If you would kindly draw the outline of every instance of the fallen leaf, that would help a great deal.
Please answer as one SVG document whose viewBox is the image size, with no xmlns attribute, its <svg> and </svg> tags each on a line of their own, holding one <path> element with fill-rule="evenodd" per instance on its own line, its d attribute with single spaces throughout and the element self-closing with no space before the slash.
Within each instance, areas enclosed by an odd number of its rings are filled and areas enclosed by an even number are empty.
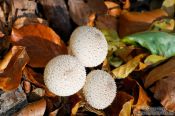
<svg viewBox="0 0 175 116">
<path fill-rule="evenodd" d="M 169 32 L 173 32 L 175 26 L 175 22 L 174 19 L 165 18 L 165 19 L 158 20 L 153 22 L 153 24 L 151 25 L 149 30 L 152 31 L 160 31 Z"/>
<path fill-rule="evenodd" d="M 43 19 L 39 18 L 27 17 L 19 17 L 21 18 L 17 18 L 17 20 L 15 20 L 14 24 L 13 22 L 13 28 L 19 29 L 24 26 L 26 25 L 33 24 L 39 24 L 37 23 L 48 25 L 47 21 Z"/>
<path fill-rule="evenodd" d="M 146 88 L 147 88 L 153 84 L 157 81 L 168 76 L 173 72 L 175 71 L 175 64 L 174 66 L 175 62 L 175 58 L 174 57 L 172 58 L 167 62 L 155 68 L 150 72 L 148 74 L 145 78 L 144 85 Z"/>
<path fill-rule="evenodd" d="M 46 109 L 46 100 L 42 99 L 41 100 L 31 103 L 26 106 L 21 110 L 17 113 L 16 112 L 15 116 L 25 116 L 23 115 L 32 116 L 43 116 Z"/>
<path fill-rule="evenodd" d="M 139 63 L 141 60 L 143 58 L 147 55 L 145 54 L 141 54 L 137 56 L 132 59 L 125 64 L 120 66 L 121 67 L 115 68 L 117 69 L 112 70 L 113 75 L 114 73 L 115 78 L 120 79 L 125 78 L 133 71 L 134 71 L 139 64 Z"/>
<path fill-rule="evenodd" d="M 101 30 L 112 30 L 117 31 L 118 26 L 117 28 L 118 22 L 118 21 L 116 17 L 109 15 L 104 15 L 106 14 L 102 15 L 97 15 L 96 18 L 95 23 L 95 27 L 96 27 Z"/>
<path fill-rule="evenodd" d="M 146 31 L 144 32 L 136 33 L 125 37 L 122 39 L 122 43 L 123 41 L 124 43 L 133 45 L 137 46 L 141 46 L 145 48 L 151 52 L 151 54 L 156 55 L 165 56 L 163 57 L 169 58 L 175 55 L 175 45 L 174 47 L 175 41 L 175 35 L 172 33 L 162 32 Z"/>
<path fill-rule="evenodd" d="M 20 46 L 13 46 L 7 55 L 10 55 L 11 57 L 12 58 L 4 57 L 8 59 L 8 60 L 5 59 L 7 63 L 5 64 L 5 68 L 3 65 L 3 70 L 1 70 L 0 75 L 0 88 L 5 91 L 8 91 L 18 88 L 19 85 L 21 81 L 22 75 L 22 71 L 27 63 L 28 63 L 29 59 L 29 58 L 26 51 L 25 52 L 25 48 Z M 9 60 L 11 61 L 8 61 Z"/>
<path fill-rule="evenodd" d="M 71 22 L 70 23 L 70 18 L 66 3 L 65 4 L 65 0 L 39 0 L 43 8 L 44 15 L 48 21 L 50 26 L 53 28 L 56 33 L 60 35 L 65 42 L 69 40 L 69 37 L 71 33 L 72 29 Z"/>
<path fill-rule="evenodd" d="M 67 53 L 67 49 L 65 45 L 58 35 L 50 28 L 45 25 L 40 24 L 36 24 L 34 25 L 28 25 L 23 27 L 19 29 L 15 29 L 13 28 L 11 35 L 11 40 L 13 44 L 14 45 L 18 45 L 25 46 L 26 48 L 26 50 L 30 58 L 30 60 L 29 65 L 33 67 L 45 67 L 49 60 L 58 55 L 65 54 Z"/>
<path fill-rule="evenodd" d="M 36 17 L 35 12 L 37 8 L 37 3 L 35 1 L 31 0 L 16 0 L 9 2 L 11 3 L 13 7 L 12 6 L 13 9 L 12 10 L 16 13 L 14 17 L 18 17 L 25 16 L 34 17 L 35 15 Z"/>
<path fill-rule="evenodd" d="M 82 97 L 78 94 L 74 94 L 76 95 L 73 95 L 69 97 L 69 101 L 71 105 L 71 116 L 76 116 L 76 114 L 80 106 L 82 101 Z"/>
<path fill-rule="evenodd" d="M 124 3 L 123 8 L 125 10 L 129 10 L 131 5 L 130 2 L 130 0 L 124 0 L 123 5 Z"/>
<path fill-rule="evenodd" d="M 140 12 L 124 12 L 120 15 L 119 22 L 119 35 L 122 39 L 125 36 L 138 32 L 145 31 L 149 28 L 153 21 L 157 19 L 158 18 L 165 16 L 167 16 L 167 13 L 163 10 L 153 10 L 153 11 L 138 13 Z"/>
<path fill-rule="evenodd" d="M 44 88 L 45 88 L 43 76 L 42 74 L 34 72 L 31 68 L 25 67 L 23 71 L 23 75 L 25 76 L 28 81 L 39 87 Z"/>
<path fill-rule="evenodd" d="M 105 108 L 105 113 L 110 115 L 111 116 L 130 116 L 131 114 L 132 105 L 134 100 L 134 98 L 125 92 L 121 91 L 118 91 L 116 97 L 111 105 L 112 106 L 109 106 L 106 110 Z"/>
<path fill-rule="evenodd" d="M 114 2 L 110 1 L 106 1 L 104 2 L 108 9 L 108 14 L 110 14 L 112 16 L 116 17 L 120 15 L 121 11 L 120 5 Z"/>
<path fill-rule="evenodd" d="M 160 100 L 161 104 L 165 107 L 166 110 L 175 112 L 175 83 L 174 85 L 175 81 L 175 72 L 172 73 L 166 78 L 160 80 L 155 84 L 153 94 L 154 92 L 154 97 L 159 100 Z"/>
<path fill-rule="evenodd" d="M 162 61 L 166 60 L 166 57 L 155 55 L 150 55 L 147 57 L 146 58 L 144 61 L 145 64 L 149 65 L 156 64 Z"/>
<path fill-rule="evenodd" d="M 100 0 L 93 0 L 93 2 L 90 0 L 85 0 L 87 1 L 81 0 L 68 0 L 69 9 L 70 15 L 74 22 L 79 25 L 86 25 L 89 21 L 88 22 L 88 18 L 92 13 L 99 14 L 103 14 L 107 12 L 107 8 L 104 3 L 104 1 Z"/>
<path fill-rule="evenodd" d="M 150 105 L 151 101 L 147 94 L 141 86 L 137 81 L 129 77 L 129 78 L 124 79 L 123 82 L 123 88 L 122 90 L 130 94 L 134 97 L 134 102 L 132 108 L 133 106 L 133 110 L 134 112 L 137 111 L 147 109 Z"/>
<path fill-rule="evenodd" d="M 167 12 L 169 16 L 173 17 L 175 12 L 175 0 L 164 0 L 163 4 L 162 5 L 162 9 L 163 9 Z"/>
</svg>

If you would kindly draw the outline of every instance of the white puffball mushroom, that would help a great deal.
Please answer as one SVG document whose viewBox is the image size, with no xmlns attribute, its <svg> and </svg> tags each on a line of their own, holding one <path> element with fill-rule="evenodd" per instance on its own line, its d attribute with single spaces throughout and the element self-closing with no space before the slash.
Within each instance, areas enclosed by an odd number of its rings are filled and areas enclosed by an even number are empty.
<svg viewBox="0 0 175 116">
<path fill-rule="evenodd" d="M 103 109 L 107 107 L 112 103 L 115 98 L 117 90 L 117 88 L 114 80 L 111 75 L 104 71 L 100 70 L 94 70 L 87 75 L 85 84 L 83 88 L 83 90 L 84 96 L 88 104 L 97 109 Z"/>
<path fill-rule="evenodd" d="M 69 45 L 72 55 L 76 56 L 82 64 L 86 67 L 95 67 L 101 64 L 105 59 L 107 55 L 108 47 L 107 41 L 106 41 L 105 37 L 101 31 L 94 27 L 85 26 L 81 26 L 77 28 L 76 28 L 72 34 L 70 38 L 70 43 Z"/>
<path fill-rule="evenodd" d="M 84 66 L 80 63 L 76 57 L 68 55 L 60 55 L 56 57 L 49 61 L 45 68 L 44 73 L 44 80 L 45 84 L 50 91 L 59 96 L 69 96 L 74 94 L 77 92 L 84 86 L 86 78 L 86 71 Z"/>
</svg>

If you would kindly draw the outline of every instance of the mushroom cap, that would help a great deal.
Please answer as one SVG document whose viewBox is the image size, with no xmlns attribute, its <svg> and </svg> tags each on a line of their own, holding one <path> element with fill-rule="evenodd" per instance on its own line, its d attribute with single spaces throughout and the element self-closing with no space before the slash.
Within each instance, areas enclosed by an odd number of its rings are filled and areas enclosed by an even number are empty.
<svg viewBox="0 0 175 116">
<path fill-rule="evenodd" d="M 87 75 L 87 76 L 85 84 L 83 88 L 83 90 L 84 96 L 88 104 L 97 109 L 103 109 L 109 106 L 113 101 L 116 95 L 117 88 L 114 80 L 111 75 L 104 71 L 100 70 L 95 70 L 91 72 Z"/>
<path fill-rule="evenodd" d="M 94 27 L 85 26 L 81 26 L 77 28 L 76 28 L 72 34 L 70 38 L 70 47 L 72 55 L 75 55 L 79 60 L 85 67 L 93 67 L 97 66 L 102 63 L 105 59 L 107 55 L 108 47 L 107 41 L 106 41 L 105 37 L 101 31 Z"/>
<path fill-rule="evenodd" d="M 86 77 L 86 71 L 84 66 L 80 63 L 76 57 L 68 55 L 60 55 L 49 61 L 49 62 L 46 66 L 44 72 L 44 80 L 45 84 L 50 91 L 57 95 L 62 96 L 68 96 L 72 95 L 77 92 L 84 86 Z"/>
</svg>

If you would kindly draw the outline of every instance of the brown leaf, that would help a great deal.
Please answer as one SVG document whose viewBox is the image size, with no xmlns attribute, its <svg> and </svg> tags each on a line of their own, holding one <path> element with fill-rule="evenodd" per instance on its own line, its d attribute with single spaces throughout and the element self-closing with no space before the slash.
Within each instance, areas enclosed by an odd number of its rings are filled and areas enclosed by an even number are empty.
<svg viewBox="0 0 175 116">
<path fill-rule="evenodd" d="M 19 18 L 14 22 L 13 27 L 14 28 L 18 29 L 26 25 L 33 24 L 39 24 L 37 23 L 48 25 L 47 21 L 43 19 L 39 18 L 25 17 L 21 17 Z"/>
<path fill-rule="evenodd" d="M 70 13 L 70 15 L 74 22 L 79 25 L 85 25 L 89 22 L 88 20 L 89 16 L 93 13 L 102 14 L 106 13 L 107 9 L 107 7 L 105 5 L 103 0 L 92 0 L 94 1 L 89 0 L 83 1 L 85 0 L 69 0 L 68 2 Z"/>
<path fill-rule="evenodd" d="M 119 91 L 117 94 L 116 98 L 115 99 L 111 105 L 112 106 L 110 106 L 105 110 L 106 114 L 110 114 L 110 116 L 129 116 L 131 113 L 131 107 L 133 103 L 134 98 L 125 92 Z"/>
<path fill-rule="evenodd" d="M 15 116 L 43 116 L 46 108 L 46 101 L 43 99 L 40 100 L 29 104 L 17 113 L 16 112 Z"/>
<path fill-rule="evenodd" d="M 106 1 L 104 2 L 108 9 L 108 13 L 112 16 L 116 17 L 120 15 L 121 11 L 119 4 L 116 3 L 111 1 Z"/>
<path fill-rule="evenodd" d="M 143 13 L 135 12 L 123 12 L 120 17 L 119 22 L 119 35 L 121 38 L 128 35 L 138 32 L 144 31 L 148 29 L 149 29 L 150 26 L 152 22 L 158 18 L 165 16 L 167 16 L 167 13 L 165 11 L 161 10 L 152 10 L 154 11 L 142 12 Z"/>
<path fill-rule="evenodd" d="M 64 41 L 67 41 L 68 40 L 72 30 L 72 26 L 71 26 L 69 13 L 66 5 L 65 0 L 39 0 L 43 8 L 44 14 L 44 15 L 48 21 L 50 25 L 55 31 L 57 33 L 61 36 Z"/>
<path fill-rule="evenodd" d="M 11 35 L 11 41 L 12 41 L 14 45 L 18 45 L 25 46 L 26 48 L 26 50 L 30 58 L 30 60 L 29 65 L 33 67 L 45 67 L 49 60 L 58 55 L 67 53 L 67 49 L 65 45 L 58 35 L 50 28 L 44 25 L 40 24 L 37 24 L 33 25 L 28 25 L 23 27 L 19 29 L 15 29 L 13 28 Z"/>
<path fill-rule="evenodd" d="M 167 78 L 162 79 L 157 82 L 156 83 L 154 87 L 153 94 L 154 92 L 154 97 L 159 100 L 161 101 L 161 103 L 165 108 L 166 109 L 170 111 L 174 111 L 175 113 L 175 83 L 174 85 L 175 81 L 175 72 L 171 73 Z"/>
<path fill-rule="evenodd" d="M 98 28 L 103 30 L 104 29 L 114 30 L 117 31 L 118 19 L 117 21 L 116 17 L 109 15 L 97 15 L 95 22 L 95 26 Z"/>
<path fill-rule="evenodd" d="M 147 88 L 157 81 L 163 78 L 168 76 L 173 72 L 175 72 L 175 64 L 174 66 L 175 62 L 175 58 L 171 58 L 169 61 L 155 68 L 150 72 L 149 73 L 145 78 L 144 86 Z"/>
<path fill-rule="evenodd" d="M 43 76 L 44 75 L 34 72 L 31 68 L 25 67 L 23 71 L 23 75 L 25 76 L 28 81 L 39 87 L 45 88 Z"/>
<path fill-rule="evenodd" d="M 28 63 L 29 59 L 29 58 L 26 52 L 24 47 L 18 46 L 13 46 L 12 48 L 7 55 L 4 60 L 5 60 L 5 67 L 4 64 L 2 69 L 1 67 L 0 78 L 0 88 L 5 91 L 9 91 L 15 89 L 19 86 L 21 79 L 22 75 L 22 71 L 27 63 Z M 10 56 L 10 58 L 7 57 Z M 8 60 L 5 59 L 7 58 Z"/>
</svg>

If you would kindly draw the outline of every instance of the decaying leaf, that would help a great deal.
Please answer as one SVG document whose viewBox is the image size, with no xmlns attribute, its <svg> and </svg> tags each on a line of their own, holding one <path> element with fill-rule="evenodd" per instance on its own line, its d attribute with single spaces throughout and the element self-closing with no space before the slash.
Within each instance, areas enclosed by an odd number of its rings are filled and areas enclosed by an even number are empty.
<svg viewBox="0 0 175 116">
<path fill-rule="evenodd" d="M 141 60 L 143 58 L 147 55 L 145 54 L 141 54 L 137 56 L 136 57 L 129 61 L 125 64 L 113 70 L 112 71 L 113 75 L 114 73 L 115 78 L 120 79 L 125 78 L 133 71 L 134 71 L 139 64 L 139 63 Z"/>
<path fill-rule="evenodd" d="M 117 95 L 115 99 L 111 105 L 111 106 L 108 107 L 105 111 L 105 113 L 110 115 L 111 116 L 129 116 L 131 113 L 132 106 L 134 99 L 134 98 L 125 92 L 120 91 L 116 93 L 118 94 Z"/>
<path fill-rule="evenodd" d="M 175 62 L 175 58 L 174 57 L 172 58 L 167 62 L 155 68 L 150 72 L 149 73 L 145 78 L 144 86 L 147 88 L 157 81 L 163 78 L 168 76 L 173 72 L 175 71 L 175 64 L 174 66 Z"/>
<path fill-rule="evenodd" d="M 172 111 L 174 112 L 175 110 L 175 83 L 174 85 L 175 81 L 175 72 L 172 73 L 166 78 L 159 80 L 154 87 L 153 94 L 154 92 L 154 97 L 159 100 L 161 101 L 161 103 L 167 110 Z"/>
<path fill-rule="evenodd" d="M 54 30 L 56 32 L 61 36 L 64 41 L 67 41 L 68 40 L 72 30 L 72 26 L 70 22 L 70 18 L 68 10 L 66 5 L 65 0 L 39 0 L 43 8 L 44 14 L 44 15 L 48 21 L 50 25 Z"/>
<path fill-rule="evenodd" d="M 46 108 L 46 100 L 45 99 L 41 99 L 41 100 L 31 103 L 26 106 L 21 110 L 17 113 L 16 112 L 15 116 L 22 116 L 26 115 L 31 116 L 43 116 Z"/>
<path fill-rule="evenodd" d="M 18 88 L 19 85 L 22 77 L 22 71 L 27 63 L 28 63 L 29 59 L 29 58 L 26 51 L 24 47 L 18 46 L 13 46 L 3 61 L 0 62 L 4 62 L 5 59 L 5 65 L 2 65 L 3 63 L 0 64 L 4 67 L 2 69 L 1 67 L 0 78 L 0 87 L 2 90 L 7 91 L 12 90 Z M 7 61 L 6 59 L 7 57 Z"/>
<path fill-rule="evenodd" d="M 27 17 L 21 17 L 17 19 L 13 24 L 13 28 L 14 28 L 18 29 L 26 25 L 33 24 L 39 24 L 37 23 L 48 25 L 47 21 L 43 19 L 39 18 Z"/>
<path fill-rule="evenodd" d="M 13 43 L 13 45 L 18 45 L 25 46 L 26 48 L 26 50 L 30 58 L 30 60 L 29 65 L 33 67 L 45 67 L 49 60 L 58 55 L 67 53 L 67 49 L 65 45 L 58 35 L 50 28 L 45 25 L 40 24 L 37 24 L 33 25 L 28 25 L 23 27 L 19 29 L 15 29 L 13 28 L 11 35 L 11 40 Z"/>
<path fill-rule="evenodd" d="M 119 35 L 121 38 L 128 35 L 138 32 L 145 31 L 149 28 L 153 21 L 157 19 L 158 18 L 165 16 L 167 16 L 167 13 L 163 10 L 153 10 L 153 11 L 138 13 L 140 12 L 123 12 L 120 17 L 119 22 Z"/>
<path fill-rule="evenodd" d="M 93 13 L 102 14 L 106 13 L 107 9 L 107 7 L 105 5 L 103 0 L 93 0 L 93 2 L 90 0 L 85 1 L 83 0 L 68 0 L 69 9 L 70 11 L 70 15 L 74 22 L 79 25 L 86 25 L 89 21 L 88 22 L 88 17 Z"/>
</svg>

